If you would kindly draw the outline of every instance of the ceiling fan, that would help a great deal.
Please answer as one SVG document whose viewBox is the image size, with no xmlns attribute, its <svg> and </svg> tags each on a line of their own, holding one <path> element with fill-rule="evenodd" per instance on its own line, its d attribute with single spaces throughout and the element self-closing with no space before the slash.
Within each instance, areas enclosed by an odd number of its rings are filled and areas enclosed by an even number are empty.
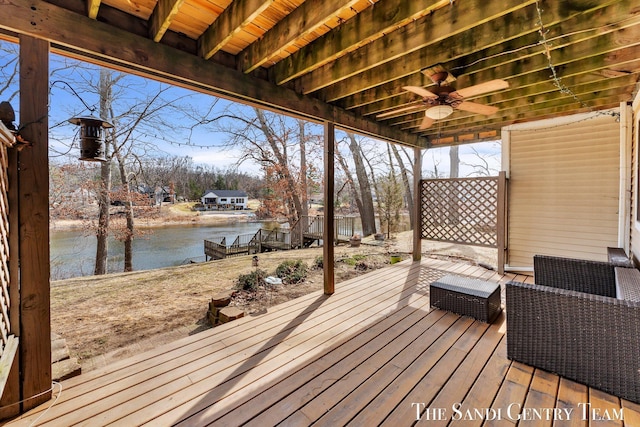
<svg viewBox="0 0 640 427">
<path fill-rule="evenodd" d="M 467 98 L 509 87 L 509 83 L 499 79 L 493 80 L 458 90 L 449 85 L 449 81 L 455 81 L 454 77 L 446 71 L 440 70 L 428 75 L 437 86 L 428 90 L 418 86 L 406 86 L 402 88 L 423 97 L 420 105 L 415 105 L 380 114 L 376 118 L 383 118 L 401 112 L 428 107 L 425 111 L 425 116 L 418 129 L 428 129 L 435 121 L 449 116 L 456 109 L 484 115 L 492 115 L 498 111 L 497 107 L 466 101 Z"/>
</svg>

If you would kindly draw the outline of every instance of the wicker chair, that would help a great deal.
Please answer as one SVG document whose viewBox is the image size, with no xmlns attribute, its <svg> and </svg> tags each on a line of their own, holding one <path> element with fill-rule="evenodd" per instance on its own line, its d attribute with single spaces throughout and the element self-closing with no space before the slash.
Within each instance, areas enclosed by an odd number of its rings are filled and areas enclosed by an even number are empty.
<svg viewBox="0 0 640 427">
<path fill-rule="evenodd" d="M 507 352 L 510 359 L 543 369 L 634 402 L 640 403 L 640 302 L 616 299 L 614 265 L 609 263 L 540 256 L 535 256 L 534 261 L 535 285 L 513 282 L 506 283 L 507 331 Z"/>
</svg>

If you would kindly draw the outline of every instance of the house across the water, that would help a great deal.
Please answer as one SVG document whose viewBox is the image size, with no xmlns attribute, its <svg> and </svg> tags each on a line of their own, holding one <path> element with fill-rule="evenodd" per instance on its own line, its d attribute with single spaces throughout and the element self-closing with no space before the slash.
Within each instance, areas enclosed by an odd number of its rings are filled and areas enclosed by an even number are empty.
<svg viewBox="0 0 640 427">
<path fill-rule="evenodd" d="M 236 190 L 206 190 L 204 195 L 202 196 L 201 201 L 205 208 L 206 209 L 211 209 L 218 210 L 222 209 L 243 210 L 247 208 L 247 195 L 244 191 Z"/>
</svg>

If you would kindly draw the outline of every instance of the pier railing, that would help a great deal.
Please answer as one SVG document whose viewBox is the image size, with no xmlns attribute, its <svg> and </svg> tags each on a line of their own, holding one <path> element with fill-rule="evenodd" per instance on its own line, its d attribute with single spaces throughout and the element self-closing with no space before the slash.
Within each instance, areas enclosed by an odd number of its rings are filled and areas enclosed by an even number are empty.
<svg viewBox="0 0 640 427">
<path fill-rule="evenodd" d="M 215 236 L 204 241 L 205 258 L 209 260 L 223 259 L 230 256 L 253 254 L 273 250 L 288 250 L 308 246 L 315 240 L 322 240 L 324 227 L 323 216 L 303 216 L 290 228 L 260 229 L 254 234 L 238 235 L 232 244 L 228 245 L 224 236 Z M 355 232 L 355 218 L 341 216 L 335 218 L 334 238 L 336 242 L 346 242 Z"/>
<path fill-rule="evenodd" d="M 248 234 L 238 235 L 234 241 L 228 246 L 226 242 L 226 237 L 222 236 L 215 236 L 209 239 L 204 240 L 204 248 L 206 260 L 213 259 L 213 260 L 222 259 L 232 256 L 246 255 L 260 252 L 260 248 L 259 241 L 255 241 L 256 234 Z"/>
<path fill-rule="evenodd" d="M 349 216 L 336 216 L 334 223 L 334 239 L 338 242 L 347 241 L 355 232 L 355 217 Z M 299 222 L 308 226 L 302 228 L 302 234 L 307 238 L 311 238 L 322 239 L 324 228 L 324 218 L 322 215 L 312 216 L 302 217 Z"/>
</svg>

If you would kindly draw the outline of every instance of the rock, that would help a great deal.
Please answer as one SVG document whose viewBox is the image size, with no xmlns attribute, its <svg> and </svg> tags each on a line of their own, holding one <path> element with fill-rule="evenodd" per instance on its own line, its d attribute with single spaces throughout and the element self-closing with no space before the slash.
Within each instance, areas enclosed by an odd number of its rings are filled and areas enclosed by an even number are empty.
<svg viewBox="0 0 640 427">
<path fill-rule="evenodd" d="M 236 307 L 223 307 L 219 312 L 219 320 L 221 323 L 225 323 L 244 317 L 244 311 L 239 309 Z"/>
<path fill-rule="evenodd" d="M 52 364 L 52 379 L 55 381 L 60 381 L 74 377 L 81 374 L 81 367 L 78 362 L 77 358 L 71 358 L 69 359 L 63 360 Z"/>
<path fill-rule="evenodd" d="M 214 295 L 212 298 L 211 303 L 213 307 L 224 307 L 228 306 L 231 301 L 231 299 L 232 291 L 225 291 Z"/>
</svg>

